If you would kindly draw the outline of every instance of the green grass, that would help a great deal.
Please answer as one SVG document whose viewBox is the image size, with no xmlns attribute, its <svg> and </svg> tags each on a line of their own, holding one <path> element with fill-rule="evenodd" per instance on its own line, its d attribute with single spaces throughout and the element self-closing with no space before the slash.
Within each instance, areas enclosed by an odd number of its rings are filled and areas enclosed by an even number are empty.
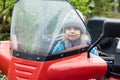
<svg viewBox="0 0 120 80">
<path fill-rule="evenodd" d="M 8 80 L 6 76 L 7 75 L 4 75 L 0 70 L 0 80 Z"/>
</svg>

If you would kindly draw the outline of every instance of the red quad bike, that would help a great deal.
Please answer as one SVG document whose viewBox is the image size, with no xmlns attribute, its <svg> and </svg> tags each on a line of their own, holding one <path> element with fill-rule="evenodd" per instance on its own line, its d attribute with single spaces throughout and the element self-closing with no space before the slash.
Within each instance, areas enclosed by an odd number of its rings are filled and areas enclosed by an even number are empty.
<svg viewBox="0 0 120 80">
<path fill-rule="evenodd" d="M 84 23 L 81 17 L 77 11 L 72 7 L 68 1 L 60 0 L 19 0 L 15 5 L 14 7 L 11 25 L 11 40 L 9 41 L 0 41 L 0 69 L 8 78 L 8 80 L 86 80 L 95 79 L 99 78 L 104 77 L 109 80 L 120 80 L 120 68 L 119 47 L 117 48 L 118 52 L 113 56 L 108 56 L 106 57 L 93 55 L 90 51 L 94 47 L 103 39 L 107 37 L 114 37 L 112 38 L 120 37 L 120 21 L 118 20 L 107 20 L 105 21 L 103 30 L 101 35 L 99 39 L 94 43 L 90 45 L 82 45 L 74 47 L 57 54 L 52 54 L 52 51 L 58 41 L 61 41 L 63 36 L 63 29 L 62 24 L 65 17 L 68 13 L 72 10 L 73 13 L 79 17 L 79 21 L 85 32 L 85 34 L 88 38 L 89 41 L 92 41 L 89 32 L 88 32 Z"/>
</svg>

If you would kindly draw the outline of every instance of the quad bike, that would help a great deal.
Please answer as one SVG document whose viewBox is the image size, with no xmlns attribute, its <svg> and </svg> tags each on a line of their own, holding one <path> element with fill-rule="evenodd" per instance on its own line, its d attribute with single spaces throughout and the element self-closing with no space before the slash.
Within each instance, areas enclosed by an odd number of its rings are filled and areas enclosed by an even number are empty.
<svg viewBox="0 0 120 80">
<path fill-rule="evenodd" d="M 72 7 L 68 1 L 60 0 L 18 0 L 15 5 L 14 7 L 11 25 L 11 40 L 9 41 L 0 41 L 0 69 L 8 78 L 8 80 L 84 80 L 95 79 L 103 77 L 106 79 L 111 80 L 120 80 L 120 71 L 119 56 L 120 54 L 118 53 L 113 56 L 97 56 L 93 54 L 90 53 L 91 49 L 95 47 L 103 39 L 107 37 L 111 37 L 116 38 L 120 37 L 120 21 L 118 20 L 106 20 L 104 23 L 104 27 L 102 33 L 100 37 L 95 43 L 88 45 L 83 44 L 83 45 L 73 47 L 57 54 L 51 54 L 54 47 L 58 41 L 62 40 L 63 30 L 62 23 L 64 19 L 64 18 L 71 10 L 79 17 L 79 21 L 88 38 L 89 41 L 92 40 L 84 22 L 78 12 Z M 119 48 L 119 46 L 117 49 L 119 53 Z"/>
</svg>

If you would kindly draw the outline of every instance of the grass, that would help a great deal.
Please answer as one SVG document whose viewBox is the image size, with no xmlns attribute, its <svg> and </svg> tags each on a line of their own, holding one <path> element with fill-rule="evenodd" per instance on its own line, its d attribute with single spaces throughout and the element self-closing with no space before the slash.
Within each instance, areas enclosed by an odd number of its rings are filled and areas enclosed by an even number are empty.
<svg viewBox="0 0 120 80">
<path fill-rule="evenodd" d="M 5 76 L 7 75 L 4 75 L 0 70 L 0 80 L 7 80 L 9 79 Z"/>
</svg>

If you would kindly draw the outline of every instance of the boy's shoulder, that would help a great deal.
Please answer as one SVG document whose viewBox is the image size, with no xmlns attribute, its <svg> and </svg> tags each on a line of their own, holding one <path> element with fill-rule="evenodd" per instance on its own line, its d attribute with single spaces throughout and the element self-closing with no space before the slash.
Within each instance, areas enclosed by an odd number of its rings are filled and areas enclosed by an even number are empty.
<svg viewBox="0 0 120 80">
<path fill-rule="evenodd" d="M 64 44 L 64 41 L 62 40 L 58 42 L 61 44 Z"/>
<path fill-rule="evenodd" d="M 63 40 L 59 41 L 58 40 L 57 46 L 65 46 L 65 44 Z"/>
</svg>

